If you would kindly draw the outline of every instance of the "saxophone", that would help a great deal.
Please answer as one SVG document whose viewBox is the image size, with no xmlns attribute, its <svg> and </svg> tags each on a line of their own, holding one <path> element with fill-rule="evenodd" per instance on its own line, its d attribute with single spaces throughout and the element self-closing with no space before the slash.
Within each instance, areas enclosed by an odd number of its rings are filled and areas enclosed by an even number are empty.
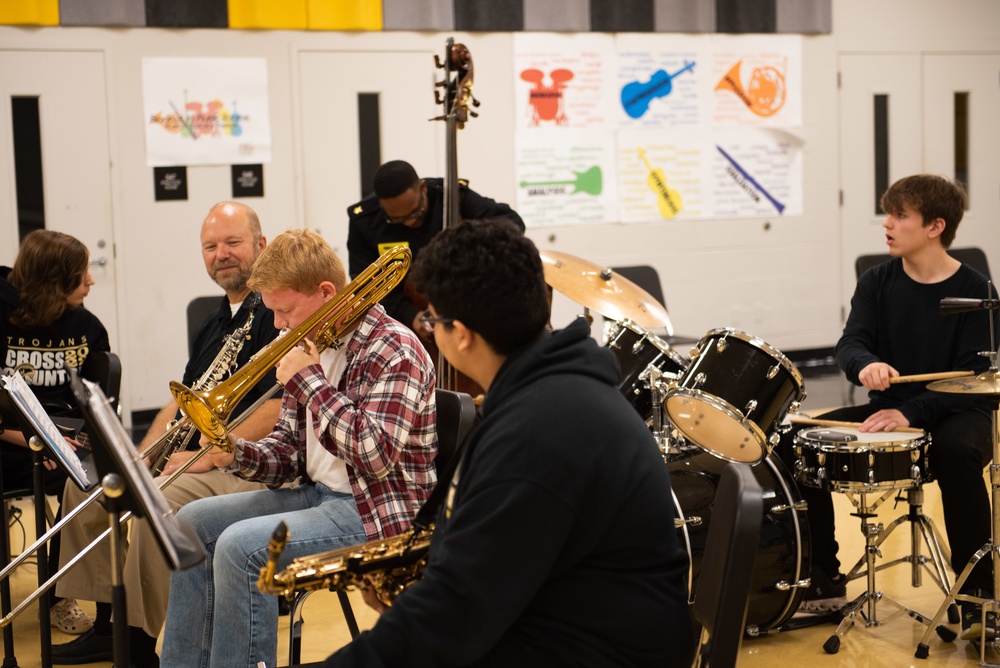
<svg viewBox="0 0 1000 668">
<path fill-rule="evenodd" d="M 226 378 L 237 366 L 237 359 L 245 342 L 251 338 L 250 333 L 256 310 L 262 300 L 258 294 L 251 292 L 251 302 L 249 308 L 249 314 L 244 324 L 225 337 L 221 348 L 211 364 L 191 387 L 197 390 L 208 390 Z M 188 419 L 181 426 L 178 420 L 174 420 L 167 424 L 166 437 L 151 468 L 151 474 L 155 477 L 161 474 L 169 458 L 177 452 L 185 450 L 197 431 Z"/>
<path fill-rule="evenodd" d="M 291 600 L 296 592 L 323 589 L 338 590 L 371 587 L 380 601 L 388 606 L 404 591 L 421 577 L 427 558 L 434 526 L 412 526 L 408 531 L 393 537 L 296 559 L 281 572 L 277 572 L 277 563 L 288 537 L 287 525 L 282 521 L 272 534 L 268 547 L 268 561 L 259 573 L 258 588 L 262 593 L 282 595 Z"/>
</svg>

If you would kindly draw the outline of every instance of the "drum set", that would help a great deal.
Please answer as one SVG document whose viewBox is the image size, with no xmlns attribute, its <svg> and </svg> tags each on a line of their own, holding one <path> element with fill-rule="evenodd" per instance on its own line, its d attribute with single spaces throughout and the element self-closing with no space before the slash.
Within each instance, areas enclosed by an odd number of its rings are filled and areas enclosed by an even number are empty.
<svg viewBox="0 0 1000 668">
<path fill-rule="evenodd" d="M 786 466 L 770 452 L 790 425 L 782 424 L 787 413 L 796 411 L 806 395 L 802 375 L 784 354 L 758 338 L 733 328 L 714 329 L 705 334 L 686 358 L 651 329 L 673 330 L 666 309 L 644 290 L 612 270 L 558 251 L 541 251 L 546 280 L 551 287 L 584 307 L 588 319 L 590 309 L 610 319 L 603 338 L 621 366 L 619 390 L 648 422 L 670 472 L 678 535 L 689 556 L 688 589 L 694 595 L 717 490 L 726 461 L 752 465 L 765 500 L 746 623 L 746 634 L 755 636 L 782 629 L 795 613 L 810 582 L 810 537 L 803 499 Z"/>
</svg>

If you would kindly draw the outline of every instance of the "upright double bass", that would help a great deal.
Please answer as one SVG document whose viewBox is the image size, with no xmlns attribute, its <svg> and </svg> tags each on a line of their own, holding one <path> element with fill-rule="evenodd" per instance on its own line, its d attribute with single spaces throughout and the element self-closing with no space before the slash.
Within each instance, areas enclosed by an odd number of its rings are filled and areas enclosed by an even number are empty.
<svg viewBox="0 0 1000 668">
<path fill-rule="evenodd" d="M 444 179 L 444 210 L 442 229 L 447 229 L 462 222 L 460 207 L 460 198 L 457 157 L 457 133 L 471 117 L 479 116 L 472 108 L 480 106 L 472 94 L 474 71 L 471 53 L 464 44 L 454 42 L 454 38 L 448 38 L 443 59 L 436 54 L 434 58 L 436 68 L 444 70 L 444 78 L 435 84 L 435 102 L 443 106 L 443 114 L 429 120 L 446 122 L 446 171 Z M 466 392 L 475 396 L 483 391 L 474 382 L 461 374 L 438 351 L 437 358 L 438 386 L 444 389 Z"/>
</svg>

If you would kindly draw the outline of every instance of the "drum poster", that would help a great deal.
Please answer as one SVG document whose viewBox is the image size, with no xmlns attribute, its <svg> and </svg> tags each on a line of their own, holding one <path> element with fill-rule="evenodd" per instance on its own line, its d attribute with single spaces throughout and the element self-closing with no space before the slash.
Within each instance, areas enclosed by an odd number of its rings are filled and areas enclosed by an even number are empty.
<svg viewBox="0 0 1000 668">
<path fill-rule="evenodd" d="M 576 222 L 668 223 L 681 220 L 802 215 L 802 146 L 792 130 L 801 126 L 801 36 L 655 35 L 565 35 L 523 33 L 515 34 L 518 208 L 529 227 Z M 596 190 L 600 173 L 600 201 L 584 204 L 579 194 Z"/>
<path fill-rule="evenodd" d="M 142 58 L 145 139 L 148 166 L 245 164 L 270 162 L 271 147 L 266 58 L 186 58 Z"/>
</svg>

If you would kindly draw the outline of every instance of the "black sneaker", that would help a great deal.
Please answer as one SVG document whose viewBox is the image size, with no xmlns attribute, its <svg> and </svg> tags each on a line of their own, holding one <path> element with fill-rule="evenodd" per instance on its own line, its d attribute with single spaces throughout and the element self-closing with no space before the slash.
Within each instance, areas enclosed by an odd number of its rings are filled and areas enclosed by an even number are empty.
<svg viewBox="0 0 1000 668">
<path fill-rule="evenodd" d="M 52 645 L 51 650 L 52 664 L 67 664 L 74 665 L 113 660 L 113 637 L 109 635 L 98 635 L 94 629 L 93 627 L 77 638 L 67 643 Z"/>
<path fill-rule="evenodd" d="M 962 620 L 961 619 L 962 631 L 960 638 L 964 640 L 977 641 L 981 639 L 983 635 L 982 612 L 982 605 L 978 603 L 969 601 L 960 601 Z M 986 614 L 986 622 L 988 639 L 993 639 L 997 626 L 997 614 L 989 610 Z M 980 591 L 969 594 L 981 598 L 988 597 Z"/>
<path fill-rule="evenodd" d="M 829 612 L 839 610 L 847 604 L 846 589 L 847 578 L 839 573 L 831 580 L 826 574 L 818 570 L 814 570 L 811 575 L 811 583 L 804 595 L 799 607 L 799 611 L 815 613 Z"/>
</svg>

